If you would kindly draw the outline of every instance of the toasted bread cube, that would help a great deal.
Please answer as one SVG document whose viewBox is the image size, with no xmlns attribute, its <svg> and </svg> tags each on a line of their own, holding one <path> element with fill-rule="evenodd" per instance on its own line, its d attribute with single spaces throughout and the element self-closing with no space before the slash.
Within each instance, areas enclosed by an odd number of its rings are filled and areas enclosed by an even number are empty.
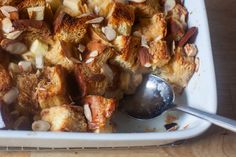
<svg viewBox="0 0 236 157">
<path fill-rule="evenodd" d="M 114 61 L 122 67 L 128 70 L 132 71 L 136 71 L 136 70 L 138 66 L 137 57 L 138 59 L 138 51 L 140 47 L 141 41 L 139 37 L 130 36 L 132 37 L 127 37 L 126 44 L 125 42 L 125 47 L 121 50 L 120 54 L 115 57 L 114 60 Z"/>
<path fill-rule="evenodd" d="M 108 17 L 106 16 L 108 15 L 110 10 L 111 10 L 113 4 L 113 0 L 104 0 L 106 1 L 102 0 L 87 0 L 87 3 L 89 8 L 100 16 Z"/>
<path fill-rule="evenodd" d="M 23 112 L 25 112 L 33 114 L 38 112 L 39 107 L 34 95 L 35 94 L 37 85 L 39 80 L 36 74 L 20 74 L 22 75 L 17 75 L 16 81 L 18 90 L 19 90 L 18 101 L 17 106 L 18 104 Z"/>
<path fill-rule="evenodd" d="M 152 58 L 152 68 L 154 69 L 159 68 L 165 65 L 170 61 L 171 57 L 171 55 L 170 55 L 166 41 L 158 40 L 160 41 L 153 41 L 150 43 L 150 47 L 149 52 L 151 54 Z"/>
<path fill-rule="evenodd" d="M 42 109 L 53 106 L 59 106 L 64 104 L 69 103 L 69 99 L 67 93 L 67 86 L 65 78 L 66 76 L 64 69 L 59 65 L 57 65 L 53 67 L 47 67 L 44 69 L 43 80 L 42 78 L 38 84 L 36 93 L 39 104 Z"/>
<path fill-rule="evenodd" d="M 22 19 L 28 18 L 29 16 L 27 10 L 27 8 L 40 7 L 45 7 L 46 5 L 46 1 L 44 0 L 24 0 L 20 2 L 17 6 L 19 10 L 19 14 Z"/>
<path fill-rule="evenodd" d="M 151 17 L 155 14 L 159 12 L 161 12 L 161 7 L 160 0 L 146 0 L 145 2 L 141 3 L 130 2 L 130 6 L 131 5 L 135 7 L 136 16 L 139 17 Z"/>
<path fill-rule="evenodd" d="M 100 72 L 100 71 L 95 72 L 90 69 L 86 64 L 87 63 L 83 63 L 81 64 L 77 64 L 75 68 L 75 73 L 76 79 L 78 83 L 80 91 L 82 96 L 85 96 L 90 94 L 95 95 L 103 95 L 105 92 L 108 86 L 108 81 L 105 75 L 101 73 Z"/>
<path fill-rule="evenodd" d="M 164 79 L 165 79 L 173 85 L 176 92 L 180 92 L 186 87 L 188 83 L 195 71 L 196 66 L 194 57 L 187 57 L 185 56 L 183 48 L 177 48 L 177 49 L 174 56 L 167 65 L 163 66 L 160 70 L 161 71 L 160 76 L 161 77 Z"/>
<path fill-rule="evenodd" d="M 17 20 L 13 21 L 13 24 L 16 29 L 24 31 L 20 36 L 24 42 L 28 46 L 30 47 L 33 41 L 38 40 L 43 41 L 43 42 L 48 44 L 52 44 L 52 40 L 51 31 L 48 25 L 43 21 L 31 20 L 25 19 L 23 20 Z"/>
<path fill-rule="evenodd" d="M 140 19 L 140 23 L 136 26 L 138 27 L 137 30 L 138 31 L 143 35 L 144 35 L 147 40 L 147 41 L 151 41 L 157 39 L 155 38 L 161 39 L 165 37 L 167 33 L 167 25 L 164 14 L 160 13 L 156 13 L 158 14 L 153 15 L 153 17 L 149 18 L 142 18 Z"/>
<path fill-rule="evenodd" d="M 114 56 L 115 52 L 113 49 L 101 43 L 100 41 L 94 40 L 95 41 L 90 41 L 87 45 L 87 46 L 89 53 L 86 55 L 85 62 L 90 69 L 94 72 L 96 73 L 100 72 L 101 69 L 104 64 L 110 59 Z M 88 63 L 88 62 L 91 58 L 95 58 L 94 59 L 92 62 Z"/>
<path fill-rule="evenodd" d="M 45 59 L 51 64 L 56 65 L 60 65 L 64 68 L 70 71 L 72 71 L 74 68 L 74 63 L 69 59 L 67 55 L 72 53 L 70 48 L 64 47 L 62 42 L 58 41 L 56 41 L 55 44 L 52 45 L 52 49 L 47 53 L 45 55 Z"/>
<path fill-rule="evenodd" d="M 6 69 L 0 64 L 0 97 L 2 97 L 13 85 L 12 79 L 10 75 Z"/>
<path fill-rule="evenodd" d="M 76 132 L 83 132 L 87 131 L 87 125 L 85 117 L 84 118 L 83 108 L 79 106 L 63 105 L 61 106 L 56 106 L 45 109 L 42 110 L 41 114 L 42 120 L 46 121 L 51 125 L 50 130 L 51 131 L 57 131 Z"/>
<path fill-rule="evenodd" d="M 74 16 L 83 14 L 83 12 L 82 8 L 84 4 L 84 0 L 63 0 L 63 5 L 69 9 L 70 9 L 71 13 L 72 12 Z"/>
<path fill-rule="evenodd" d="M 135 19 L 134 8 L 128 5 L 120 3 L 115 3 L 112 8 L 111 12 L 109 13 L 108 20 L 108 25 L 112 27 L 115 30 L 121 35 L 125 35 L 126 36 L 130 35 L 132 28 Z"/>
<path fill-rule="evenodd" d="M 87 26 L 86 21 L 90 20 L 93 17 L 89 16 L 81 17 L 82 18 L 71 17 L 70 15 L 66 14 L 65 14 L 60 24 L 59 23 L 56 31 L 55 29 L 55 38 L 58 40 L 63 40 L 66 42 L 78 43 L 83 38 L 87 31 Z"/>
<path fill-rule="evenodd" d="M 46 0 L 47 3 L 49 3 L 54 13 L 62 4 L 62 1 L 60 0 Z"/>
<path fill-rule="evenodd" d="M 91 113 L 91 119 L 88 119 L 88 126 L 89 130 L 91 130 L 95 132 L 99 132 L 99 131 L 104 129 L 105 126 L 107 121 L 112 115 L 115 110 L 117 104 L 116 103 L 115 99 L 109 99 L 99 96 L 89 95 L 84 98 L 84 105 L 88 105 Z M 88 118 L 87 116 L 86 118 Z"/>
</svg>

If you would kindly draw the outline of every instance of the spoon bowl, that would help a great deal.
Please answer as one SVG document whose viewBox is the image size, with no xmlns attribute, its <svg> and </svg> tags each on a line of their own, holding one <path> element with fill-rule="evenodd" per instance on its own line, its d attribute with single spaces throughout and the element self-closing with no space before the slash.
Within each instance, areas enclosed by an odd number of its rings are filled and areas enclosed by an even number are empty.
<svg viewBox="0 0 236 157">
<path fill-rule="evenodd" d="M 129 115 L 135 118 L 140 119 L 150 119 L 158 116 L 167 110 L 173 108 L 195 116 L 208 121 L 214 124 L 229 130 L 236 132 L 236 121 L 234 120 L 217 115 L 209 113 L 184 105 L 178 105 L 174 104 L 174 100 L 175 96 L 174 92 L 170 85 L 164 80 L 157 76 L 150 74 L 145 75 L 143 81 L 136 91 L 134 95 L 125 96 L 123 100 L 120 103 L 121 108 Z"/>
</svg>

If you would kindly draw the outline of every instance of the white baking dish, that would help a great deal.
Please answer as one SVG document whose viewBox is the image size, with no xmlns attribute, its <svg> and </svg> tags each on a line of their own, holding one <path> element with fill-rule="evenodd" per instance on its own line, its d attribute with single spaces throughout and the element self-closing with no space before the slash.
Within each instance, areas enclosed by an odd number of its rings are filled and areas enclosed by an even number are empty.
<svg viewBox="0 0 236 157">
<path fill-rule="evenodd" d="M 152 120 L 140 121 L 130 119 L 126 116 L 122 116 L 118 119 L 114 118 L 117 124 L 117 129 L 119 133 L 98 134 L 92 133 L 65 133 L 43 132 L 17 131 L 0 131 L 0 146 L 15 147 L 48 147 L 52 148 L 97 147 L 120 147 L 139 146 L 160 145 L 170 143 L 179 140 L 191 138 L 197 136 L 207 130 L 210 125 L 210 123 L 180 112 L 170 111 L 161 116 Z M 208 112 L 215 113 L 217 108 L 216 88 L 214 68 L 211 46 L 209 34 L 208 23 L 204 1 L 205 0 L 186 0 L 185 4 L 190 13 L 189 20 L 189 26 L 197 26 L 199 29 L 199 33 L 196 40 L 196 43 L 199 49 L 200 67 L 199 71 L 193 77 L 183 95 L 176 100 L 177 103 L 183 103 Z M 176 115 L 178 118 L 177 122 L 180 127 L 179 131 L 168 132 L 164 131 L 164 122 L 167 114 Z M 154 128 L 157 132 L 144 132 L 144 130 L 153 130 Z M 187 128 L 183 129 L 187 124 Z"/>
</svg>

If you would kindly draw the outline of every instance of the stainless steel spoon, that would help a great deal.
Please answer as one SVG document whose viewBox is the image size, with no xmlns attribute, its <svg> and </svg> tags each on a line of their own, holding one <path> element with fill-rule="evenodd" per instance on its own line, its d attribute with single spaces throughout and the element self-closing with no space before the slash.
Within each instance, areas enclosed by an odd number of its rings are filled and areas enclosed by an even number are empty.
<svg viewBox="0 0 236 157">
<path fill-rule="evenodd" d="M 160 78 L 154 75 L 150 74 L 145 76 L 143 81 L 139 87 L 138 88 L 135 94 L 130 96 L 126 96 L 120 103 L 123 110 L 127 112 L 127 114 L 135 118 L 142 119 L 150 119 L 158 116 L 168 109 L 172 109 L 173 108 L 195 116 L 208 121 L 216 125 L 232 131 L 236 133 L 236 121 L 231 119 L 226 118 L 221 116 L 205 112 L 188 106 L 186 106 L 174 104 L 175 95 L 173 90 L 169 84 L 167 82 Z"/>
</svg>

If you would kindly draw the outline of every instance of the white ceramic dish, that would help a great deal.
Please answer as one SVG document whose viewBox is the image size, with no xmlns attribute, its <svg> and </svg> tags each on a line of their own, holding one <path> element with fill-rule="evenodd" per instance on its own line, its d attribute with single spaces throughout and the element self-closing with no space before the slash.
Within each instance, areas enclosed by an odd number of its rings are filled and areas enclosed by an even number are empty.
<svg viewBox="0 0 236 157">
<path fill-rule="evenodd" d="M 119 116 L 119 119 L 115 118 L 117 125 L 117 129 L 119 133 L 107 134 L 81 133 L 65 133 L 43 132 L 17 131 L 0 131 L 0 146 L 15 147 L 39 147 L 62 148 L 68 148 L 99 147 L 120 147 L 141 146 L 160 145 L 170 143 L 179 140 L 191 138 L 199 135 L 208 129 L 210 125 L 210 123 L 180 112 L 170 111 L 161 116 L 152 120 L 140 121 L 130 119 L 124 115 Z M 199 32 L 196 41 L 199 51 L 198 57 L 200 58 L 200 69 L 191 80 L 183 95 L 176 100 L 177 103 L 183 103 L 199 109 L 213 113 L 215 113 L 217 108 L 216 88 L 214 68 L 210 39 L 209 34 L 208 23 L 204 1 L 205 0 L 186 0 L 185 4 L 190 13 L 189 20 L 189 26 L 198 26 Z M 164 122 L 168 114 L 174 115 L 178 117 L 177 123 L 179 124 L 181 130 L 170 132 L 166 132 L 164 129 Z M 158 132 L 144 132 L 144 130 L 152 130 L 154 129 Z M 189 126 L 186 129 L 182 129 L 187 125 Z"/>
</svg>

